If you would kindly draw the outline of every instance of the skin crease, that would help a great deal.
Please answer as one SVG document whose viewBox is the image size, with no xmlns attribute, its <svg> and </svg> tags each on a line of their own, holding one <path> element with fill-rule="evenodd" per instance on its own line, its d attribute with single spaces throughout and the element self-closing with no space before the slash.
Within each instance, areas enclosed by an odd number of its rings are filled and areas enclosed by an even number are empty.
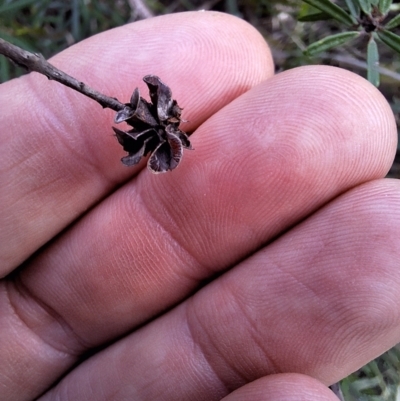
<svg viewBox="0 0 400 401">
<path fill-rule="evenodd" d="M 169 85 L 183 112 L 195 151 L 186 151 L 181 165 L 171 173 L 151 176 L 144 163 L 128 169 L 118 161 L 124 155 L 111 132 L 113 115 L 90 100 L 34 73 L 0 86 L 1 131 L 0 179 L 3 189 L 0 199 L 0 247 L 2 280 L 0 287 L 0 400 L 210 400 L 334 400 L 334 396 L 326 386 L 342 378 L 400 341 L 399 263 L 400 189 L 397 181 L 384 179 L 396 151 L 397 132 L 391 109 L 379 91 L 358 76 L 337 68 L 318 66 L 298 68 L 274 76 L 271 55 L 262 37 L 250 25 L 233 17 L 209 11 L 169 15 L 135 23 L 92 37 L 53 58 L 54 65 L 101 91 L 125 102 L 136 85 L 146 94 L 141 78 L 152 72 Z M 101 347 L 89 357 L 82 355 L 96 347 Z"/>
</svg>

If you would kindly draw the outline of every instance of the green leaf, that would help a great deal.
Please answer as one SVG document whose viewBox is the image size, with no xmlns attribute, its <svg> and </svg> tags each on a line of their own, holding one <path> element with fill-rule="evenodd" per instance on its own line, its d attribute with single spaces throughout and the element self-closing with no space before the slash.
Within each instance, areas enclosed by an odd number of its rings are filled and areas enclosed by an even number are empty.
<svg viewBox="0 0 400 401">
<path fill-rule="evenodd" d="M 365 14 L 370 15 L 371 13 L 371 0 L 358 0 L 360 6 L 362 10 Z"/>
<path fill-rule="evenodd" d="M 10 63 L 6 57 L 0 57 L 0 83 L 3 83 L 9 80 L 10 78 Z"/>
<path fill-rule="evenodd" d="M 80 7 L 79 0 L 72 0 L 71 15 L 71 32 L 73 37 L 76 42 L 80 41 L 82 39 L 81 35 L 80 24 Z"/>
<path fill-rule="evenodd" d="M 379 55 L 378 51 L 377 44 L 373 36 L 371 36 L 368 44 L 367 51 L 367 75 L 368 81 L 372 83 L 374 86 L 379 87 Z"/>
<path fill-rule="evenodd" d="M 3 13 L 14 10 L 17 10 L 24 7 L 31 5 L 36 2 L 38 1 L 36 0 L 15 0 L 17 1 L 9 2 L 0 6 L 0 13 Z"/>
<path fill-rule="evenodd" d="M 0 38 L 1 38 L 26 50 L 33 52 L 38 52 L 37 48 L 33 47 L 30 43 L 22 39 L 12 36 L 5 32 L 0 30 Z"/>
<path fill-rule="evenodd" d="M 397 35 L 385 29 L 382 30 L 377 32 L 377 34 L 380 40 L 388 46 L 390 47 L 398 53 L 400 54 L 400 36 Z"/>
<path fill-rule="evenodd" d="M 324 12 L 332 16 L 336 20 L 343 23 L 348 26 L 352 26 L 358 22 L 352 17 L 344 10 L 340 7 L 328 0 L 302 0 L 307 3 L 323 12 Z"/>
<path fill-rule="evenodd" d="M 309 56 L 312 56 L 320 52 L 322 52 L 334 47 L 341 45 L 351 40 L 360 35 L 360 32 L 354 31 L 345 32 L 329 36 L 322 39 L 312 44 L 306 49 L 304 53 Z"/>
<path fill-rule="evenodd" d="M 296 19 L 300 22 L 310 22 L 326 20 L 332 19 L 331 15 L 328 14 L 324 12 L 319 12 L 317 13 L 313 13 L 299 17 Z"/>
<path fill-rule="evenodd" d="M 389 12 L 390 7 L 392 3 L 392 0 L 379 0 L 379 9 L 382 14 L 385 15 Z"/>
<path fill-rule="evenodd" d="M 385 29 L 391 29 L 395 28 L 400 25 L 400 13 L 393 18 L 385 25 Z"/>
<path fill-rule="evenodd" d="M 345 0 L 346 2 L 346 4 L 353 18 L 357 19 L 359 17 L 360 11 L 360 7 L 358 2 L 356 1 L 358 0 Z"/>
</svg>

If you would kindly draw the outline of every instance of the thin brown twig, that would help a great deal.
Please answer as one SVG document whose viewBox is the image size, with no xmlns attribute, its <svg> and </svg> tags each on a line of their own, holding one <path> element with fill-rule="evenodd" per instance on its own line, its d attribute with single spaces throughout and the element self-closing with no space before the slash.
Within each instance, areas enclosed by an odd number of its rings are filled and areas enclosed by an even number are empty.
<svg viewBox="0 0 400 401">
<path fill-rule="evenodd" d="M 140 0 L 128 0 L 128 2 L 132 11 L 132 19 L 136 21 L 136 18 L 143 19 L 145 19 L 154 17 L 154 14 L 152 12 L 145 3 L 144 1 Z"/>
<path fill-rule="evenodd" d="M 30 71 L 34 71 L 45 75 L 48 79 L 56 81 L 64 85 L 77 91 L 99 103 L 104 108 L 109 108 L 115 111 L 121 110 L 126 106 L 115 98 L 109 97 L 93 89 L 84 83 L 70 76 L 47 62 L 42 55 L 29 52 L 18 47 L 0 38 L 0 54 L 2 54 L 18 65 L 25 68 Z"/>
</svg>

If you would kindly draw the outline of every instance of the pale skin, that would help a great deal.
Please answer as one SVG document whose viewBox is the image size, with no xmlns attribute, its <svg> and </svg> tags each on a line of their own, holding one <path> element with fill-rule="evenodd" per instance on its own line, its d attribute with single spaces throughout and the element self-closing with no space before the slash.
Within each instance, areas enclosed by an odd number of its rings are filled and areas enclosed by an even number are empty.
<svg viewBox="0 0 400 401">
<path fill-rule="evenodd" d="M 59 68 L 108 95 L 127 101 L 136 85 L 145 93 L 143 75 L 155 74 L 168 84 L 183 110 L 184 129 L 192 133 L 193 151 L 186 151 L 178 169 L 162 175 L 152 175 L 143 163 L 128 169 L 118 161 L 124 154 L 111 131 L 113 112 L 74 92 L 35 73 L 0 85 L 0 183 L 0 251 L 1 259 L 0 316 L 0 400 L 226 400 L 336 400 L 328 387 L 400 341 L 400 248 L 397 243 L 400 232 L 400 186 L 396 180 L 383 179 L 390 167 L 396 150 L 396 127 L 390 107 L 379 91 L 357 75 L 337 68 L 314 66 L 296 69 L 275 76 L 271 54 L 261 35 L 240 19 L 216 13 L 198 12 L 170 15 L 136 23 L 98 35 L 71 48 L 50 60 Z"/>
</svg>

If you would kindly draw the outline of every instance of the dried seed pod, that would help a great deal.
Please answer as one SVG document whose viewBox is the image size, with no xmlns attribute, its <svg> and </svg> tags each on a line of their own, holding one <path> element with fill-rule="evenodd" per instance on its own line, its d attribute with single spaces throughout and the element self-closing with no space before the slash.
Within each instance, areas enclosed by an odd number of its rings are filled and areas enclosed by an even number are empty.
<svg viewBox="0 0 400 401">
<path fill-rule="evenodd" d="M 113 127 L 114 131 L 119 142 L 128 155 L 121 159 L 122 163 L 128 166 L 137 165 L 143 156 L 151 153 L 148 163 L 148 168 L 154 173 L 160 173 L 172 170 L 178 166 L 182 158 L 183 148 L 192 149 L 190 141 L 186 133 L 179 129 L 181 118 L 181 109 L 172 97 L 171 89 L 155 75 L 148 75 L 143 78 L 149 89 L 151 103 L 141 97 L 137 87 L 134 91 L 130 100 L 122 110 L 118 111 L 115 117 L 115 123 L 120 123 L 124 121 L 134 128 L 126 132 Z"/>
</svg>

